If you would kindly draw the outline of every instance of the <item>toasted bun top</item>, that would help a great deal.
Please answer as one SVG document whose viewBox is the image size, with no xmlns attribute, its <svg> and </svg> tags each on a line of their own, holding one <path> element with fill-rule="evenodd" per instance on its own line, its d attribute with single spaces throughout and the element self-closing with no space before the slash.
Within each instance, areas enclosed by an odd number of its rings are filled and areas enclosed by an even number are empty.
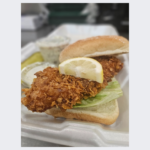
<svg viewBox="0 0 150 150">
<path fill-rule="evenodd" d="M 63 50 L 60 55 L 59 60 L 61 62 L 62 62 L 68 59 L 78 57 L 96 57 L 106 55 L 110 55 L 119 54 L 128 53 L 129 51 L 129 41 L 125 38 L 121 36 L 95 36 L 97 37 L 93 37 L 82 40 L 80 40 L 70 45 Z"/>
</svg>

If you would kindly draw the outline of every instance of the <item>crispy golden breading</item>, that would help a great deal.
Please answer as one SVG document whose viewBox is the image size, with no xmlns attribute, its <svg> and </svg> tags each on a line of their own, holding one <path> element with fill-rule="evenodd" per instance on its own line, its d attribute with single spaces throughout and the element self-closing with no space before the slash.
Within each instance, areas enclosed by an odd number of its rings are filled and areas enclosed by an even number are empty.
<svg viewBox="0 0 150 150">
<path fill-rule="evenodd" d="M 105 81 L 106 79 L 108 83 L 109 82 L 111 81 L 111 77 L 112 78 L 123 68 L 123 64 L 120 60 L 115 57 L 111 56 L 104 56 L 100 57 L 96 57 L 93 59 L 95 59 L 99 62 L 100 62 L 103 68 L 104 77 Z"/>
<path fill-rule="evenodd" d="M 107 82 L 111 81 L 111 78 L 121 70 L 124 64 L 120 62 L 120 60 L 114 57 L 102 56 L 104 57 L 100 57 L 94 58 L 102 64 L 104 75 L 104 80 L 101 84 L 95 81 L 90 81 L 87 79 L 79 78 L 67 75 L 65 75 L 59 74 L 59 70 L 57 68 L 53 68 L 49 67 L 43 70 L 36 73 L 37 78 L 35 78 L 32 84 L 30 89 L 23 89 L 24 93 L 25 93 L 26 97 L 22 98 L 21 102 L 24 105 L 30 110 L 34 112 L 43 112 L 53 107 L 58 107 L 63 110 L 70 109 L 77 103 L 81 103 L 82 98 L 83 99 L 87 99 L 89 97 L 94 97 L 101 90 L 107 86 Z"/>
</svg>

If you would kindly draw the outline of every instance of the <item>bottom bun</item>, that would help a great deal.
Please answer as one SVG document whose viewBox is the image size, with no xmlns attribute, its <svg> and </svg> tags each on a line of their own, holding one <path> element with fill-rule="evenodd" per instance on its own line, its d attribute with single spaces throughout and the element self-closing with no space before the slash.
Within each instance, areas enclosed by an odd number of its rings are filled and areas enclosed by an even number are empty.
<svg viewBox="0 0 150 150">
<path fill-rule="evenodd" d="M 113 100 L 105 104 L 97 106 L 90 107 L 84 108 L 77 108 L 69 109 L 64 112 L 62 112 L 59 108 L 55 108 L 49 109 L 45 111 L 46 114 L 51 115 L 57 118 L 57 117 L 61 117 L 65 118 L 81 120 L 86 121 L 99 123 L 107 125 L 113 124 L 115 122 L 119 115 L 119 111 L 118 104 L 117 100 Z"/>
</svg>

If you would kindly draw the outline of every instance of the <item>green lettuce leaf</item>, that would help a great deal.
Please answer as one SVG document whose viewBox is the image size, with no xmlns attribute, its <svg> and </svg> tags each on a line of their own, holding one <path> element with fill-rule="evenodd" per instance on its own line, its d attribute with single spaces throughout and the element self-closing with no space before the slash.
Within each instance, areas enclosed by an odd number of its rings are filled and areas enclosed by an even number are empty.
<svg viewBox="0 0 150 150">
<path fill-rule="evenodd" d="M 98 105 L 106 103 L 110 101 L 118 98 L 122 96 L 123 94 L 123 93 L 118 82 L 115 78 L 112 78 L 112 81 L 108 83 L 108 85 L 94 97 L 86 99 L 81 100 L 81 104 L 77 104 L 72 107 L 74 108 L 89 107 Z"/>
</svg>

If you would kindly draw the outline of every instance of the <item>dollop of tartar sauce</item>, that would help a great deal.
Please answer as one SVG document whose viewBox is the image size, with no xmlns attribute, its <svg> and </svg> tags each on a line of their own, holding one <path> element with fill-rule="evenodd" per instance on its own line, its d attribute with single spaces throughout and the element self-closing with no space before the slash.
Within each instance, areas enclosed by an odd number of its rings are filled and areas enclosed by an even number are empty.
<svg viewBox="0 0 150 150">
<path fill-rule="evenodd" d="M 27 73 L 24 79 L 25 81 L 26 79 L 26 81 L 30 86 L 32 83 L 34 78 L 36 78 L 36 76 L 34 74 L 39 71 L 43 71 L 45 68 L 42 66 L 38 66 L 34 68 L 33 68 L 29 71 Z"/>
<path fill-rule="evenodd" d="M 59 64 L 59 60 L 58 62 L 60 53 L 66 46 L 68 46 L 70 39 L 68 37 L 62 36 L 57 36 L 59 35 L 55 36 L 43 38 L 37 41 L 36 43 L 38 46 L 43 57 L 45 62 L 46 62 L 52 63 L 57 65 Z"/>
<path fill-rule="evenodd" d="M 34 74 L 37 72 L 42 71 L 46 68 L 48 67 L 52 67 L 52 68 L 56 67 L 56 65 L 48 63 L 49 62 L 38 62 L 31 64 L 22 69 L 21 75 L 21 79 L 23 82 L 22 84 L 28 87 L 30 87 L 32 83 L 34 78 L 36 78 L 36 76 Z"/>
<path fill-rule="evenodd" d="M 53 47 L 60 46 L 66 44 L 68 44 L 69 40 L 69 38 L 68 37 L 60 36 L 57 35 L 55 36 L 43 38 L 37 41 L 37 44 L 41 47 Z"/>
</svg>

